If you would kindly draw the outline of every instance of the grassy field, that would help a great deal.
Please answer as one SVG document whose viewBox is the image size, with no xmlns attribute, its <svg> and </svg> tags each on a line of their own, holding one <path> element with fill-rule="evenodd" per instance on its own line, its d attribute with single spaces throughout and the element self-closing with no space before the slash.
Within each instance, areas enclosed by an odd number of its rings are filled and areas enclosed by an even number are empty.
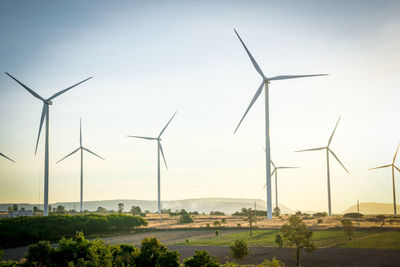
<svg viewBox="0 0 400 267">
<path fill-rule="evenodd" d="M 319 230 L 313 232 L 313 240 L 317 248 L 328 247 L 359 248 L 382 249 L 400 249 L 400 232 L 373 232 L 366 230 L 356 231 L 353 240 L 349 241 L 341 230 Z M 198 238 L 194 237 L 188 239 L 189 242 L 183 241 L 174 244 L 181 245 L 227 246 L 232 245 L 235 240 L 242 239 L 246 240 L 250 246 L 276 246 L 275 241 L 275 236 L 280 232 L 277 230 L 253 230 L 253 236 L 250 237 L 248 231 L 241 231 L 225 233 L 223 230 L 219 230 L 219 235 L 217 236 Z"/>
</svg>

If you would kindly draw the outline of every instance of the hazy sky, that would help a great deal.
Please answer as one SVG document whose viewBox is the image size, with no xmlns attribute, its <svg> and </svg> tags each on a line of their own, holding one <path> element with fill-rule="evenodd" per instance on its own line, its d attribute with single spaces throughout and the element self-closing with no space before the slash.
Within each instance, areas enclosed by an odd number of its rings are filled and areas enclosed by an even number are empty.
<svg viewBox="0 0 400 267">
<path fill-rule="evenodd" d="M 343 116 L 330 146 L 350 171 L 350 175 L 331 157 L 332 212 L 340 212 L 357 201 L 393 203 L 391 169 L 367 171 L 372 167 L 391 163 L 396 147 L 400 140 L 400 34 L 400 1 L 229 1 L 20 1 L 2 0 L 0 4 L 0 70 L 9 72 L 45 98 L 89 76 L 94 78 L 54 100 L 50 110 L 50 201 L 79 201 L 79 154 L 74 155 L 56 166 L 55 162 L 79 146 L 79 118 L 83 119 L 83 141 L 85 146 L 104 157 L 106 162 L 85 153 L 84 200 L 121 199 L 156 199 L 156 172 L 157 148 L 155 142 L 129 138 L 125 135 L 156 136 L 174 112 L 179 112 L 162 138 L 169 169 L 162 168 L 162 200 L 207 197 L 237 197 L 265 199 L 264 98 L 260 97 L 235 135 L 234 130 L 261 81 L 233 31 L 236 28 L 266 75 L 329 73 L 329 77 L 323 77 L 273 82 L 270 87 L 270 110 L 272 158 L 277 164 L 301 166 L 294 170 L 281 171 L 279 178 L 279 201 L 292 209 L 327 210 L 326 158 L 324 152 L 293 153 L 294 150 L 325 146 L 338 118 Z M 23 202 L 35 203 L 43 201 L 44 134 L 41 138 L 37 157 L 34 153 L 42 103 L 4 74 L 0 74 L 0 151 L 16 160 L 17 165 L 0 158 L 0 203 Z M 397 191 L 400 196 L 400 181 L 397 177 Z"/>
</svg>

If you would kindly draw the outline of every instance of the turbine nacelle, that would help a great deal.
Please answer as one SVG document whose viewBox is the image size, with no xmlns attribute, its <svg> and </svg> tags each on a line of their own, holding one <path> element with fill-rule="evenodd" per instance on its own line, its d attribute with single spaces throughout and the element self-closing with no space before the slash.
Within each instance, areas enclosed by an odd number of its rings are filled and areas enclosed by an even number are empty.
<svg viewBox="0 0 400 267">
<path fill-rule="evenodd" d="M 45 100 L 44 103 L 46 103 L 47 105 L 51 105 L 54 103 L 50 100 Z"/>
</svg>

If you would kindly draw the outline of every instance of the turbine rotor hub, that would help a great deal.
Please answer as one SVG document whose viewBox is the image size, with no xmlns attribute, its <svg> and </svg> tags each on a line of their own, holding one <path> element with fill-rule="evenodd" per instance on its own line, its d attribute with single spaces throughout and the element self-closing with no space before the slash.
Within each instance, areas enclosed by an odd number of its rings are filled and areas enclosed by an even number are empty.
<svg viewBox="0 0 400 267">
<path fill-rule="evenodd" d="M 52 105 L 53 102 L 50 100 L 46 100 L 45 103 L 49 105 Z"/>
</svg>

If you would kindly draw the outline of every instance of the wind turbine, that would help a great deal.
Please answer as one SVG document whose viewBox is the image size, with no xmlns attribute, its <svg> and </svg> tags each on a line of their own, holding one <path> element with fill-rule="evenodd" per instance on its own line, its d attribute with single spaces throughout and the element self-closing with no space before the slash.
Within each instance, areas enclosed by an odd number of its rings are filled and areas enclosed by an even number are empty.
<svg viewBox="0 0 400 267">
<path fill-rule="evenodd" d="M 82 132 L 81 119 L 80 122 L 80 146 L 75 150 L 63 158 L 59 160 L 56 164 L 60 162 L 68 157 L 72 155 L 80 150 L 81 154 L 81 161 L 80 180 L 80 211 L 82 214 L 83 210 L 83 151 L 85 151 L 101 159 L 105 160 L 105 159 L 86 148 L 82 146 Z"/>
<path fill-rule="evenodd" d="M 15 163 L 16 162 L 2 153 L 0 153 L 0 157 L 1 156 Z"/>
<path fill-rule="evenodd" d="M 335 132 L 337 127 L 340 120 L 340 116 L 333 131 L 329 139 L 328 143 L 326 147 L 322 147 L 310 149 L 295 151 L 296 152 L 312 151 L 321 150 L 326 150 L 327 166 L 327 177 L 328 197 L 328 206 L 329 216 L 331 216 L 331 200 L 330 181 L 330 177 L 329 158 L 329 153 L 338 161 L 348 174 L 349 174 L 348 170 L 345 167 L 341 162 L 334 152 L 330 149 L 330 145 Z"/>
<path fill-rule="evenodd" d="M 240 125 L 251 108 L 264 89 L 265 89 L 265 119 L 266 155 L 266 180 L 267 188 L 266 192 L 267 198 L 267 218 L 272 220 L 272 208 L 271 185 L 271 178 L 270 155 L 270 147 L 269 124 L 269 82 L 277 80 L 282 80 L 298 78 L 320 76 L 324 76 L 328 74 L 299 75 L 282 75 L 271 77 L 266 77 L 246 46 L 239 35 L 236 30 L 234 30 L 236 34 L 243 46 L 253 65 L 256 70 L 260 75 L 262 77 L 262 81 L 254 96 L 234 132 L 235 134 Z"/>
<path fill-rule="evenodd" d="M 272 166 L 273 164 L 274 169 L 272 173 L 271 172 L 271 176 L 275 174 L 275 184 L 276 200 L 276 208 L 278 208 L 278 187 L 277 185 L 278 181 L 277 183 L 278 170 L 281 169 L 285 169 L 300 168 L 298 167 L 290 167 L 278 166 L 278 167 L 274 164 L 272 160 L 271 161 Z M 266 186 L 267 185 L 264 185 L 264 189 Z"/>
<path fill-rule="evenodd" d="M 400 143 L 399 144 L 397 148 L 396 152 L 393 159 L 392 164 L 382 166 L 374 168 L 368 169 L 370 170 L 377 169 L 381 168 L 392 167 L 392 176 L 393 194 L 394 212 L 395 217 L 397 215 L 396 206 L 396 202 L 395 185 L 395 178 L 394 173 L 395 173 L 394 169 L 398 169 L 396 170 L 400 172 L 400 170 L 396 165 L 395 167 L 395 162 L 397 154 L 399 149 Z"/>
<path fill-rule="evenodd" d="M 6 72 L 6 74 L 23 87 L 31 94 L 35 97 L 43 102 L 43 106 L 41 116 L 39 130 L 36 144 L 35 153 L 36 154 L 41 131 L 43 124 L 45 118 L 46 118 L 45 141 L 45 150 L 44 183 L 44 216 L 48 216 L 48 194 L 49 172 L 49 106 L 52 105 L 52 100 L 64 93 L 84 82 L 92 78 L 92 76 L 82 81 L 67 88 L 56 93 L 50 97 L 46 99 L 42 97 L 31 89 Z"/>
<path fill-rule="evenodd" d="M 158 137 L 151 137 L 137 136 L 133 136 L 127 135 L 127 137 L 140 138 L 140 139 L 151 140 L 156 140 L 157 142 L 158 166 L 158 212 L 160 216 L 160 221 L 162 224 L 161 203 L 160 183 L 160 151 L 163 158 L 166 167 L 168 170 L 168 168 L 163 151 L 163 149 L 161 143 L 161 137 L 164 132 L 176 114 L 178 112 L 175 112 L 171 118 L 165 126 L 161 131 Z"/>
</svg>

